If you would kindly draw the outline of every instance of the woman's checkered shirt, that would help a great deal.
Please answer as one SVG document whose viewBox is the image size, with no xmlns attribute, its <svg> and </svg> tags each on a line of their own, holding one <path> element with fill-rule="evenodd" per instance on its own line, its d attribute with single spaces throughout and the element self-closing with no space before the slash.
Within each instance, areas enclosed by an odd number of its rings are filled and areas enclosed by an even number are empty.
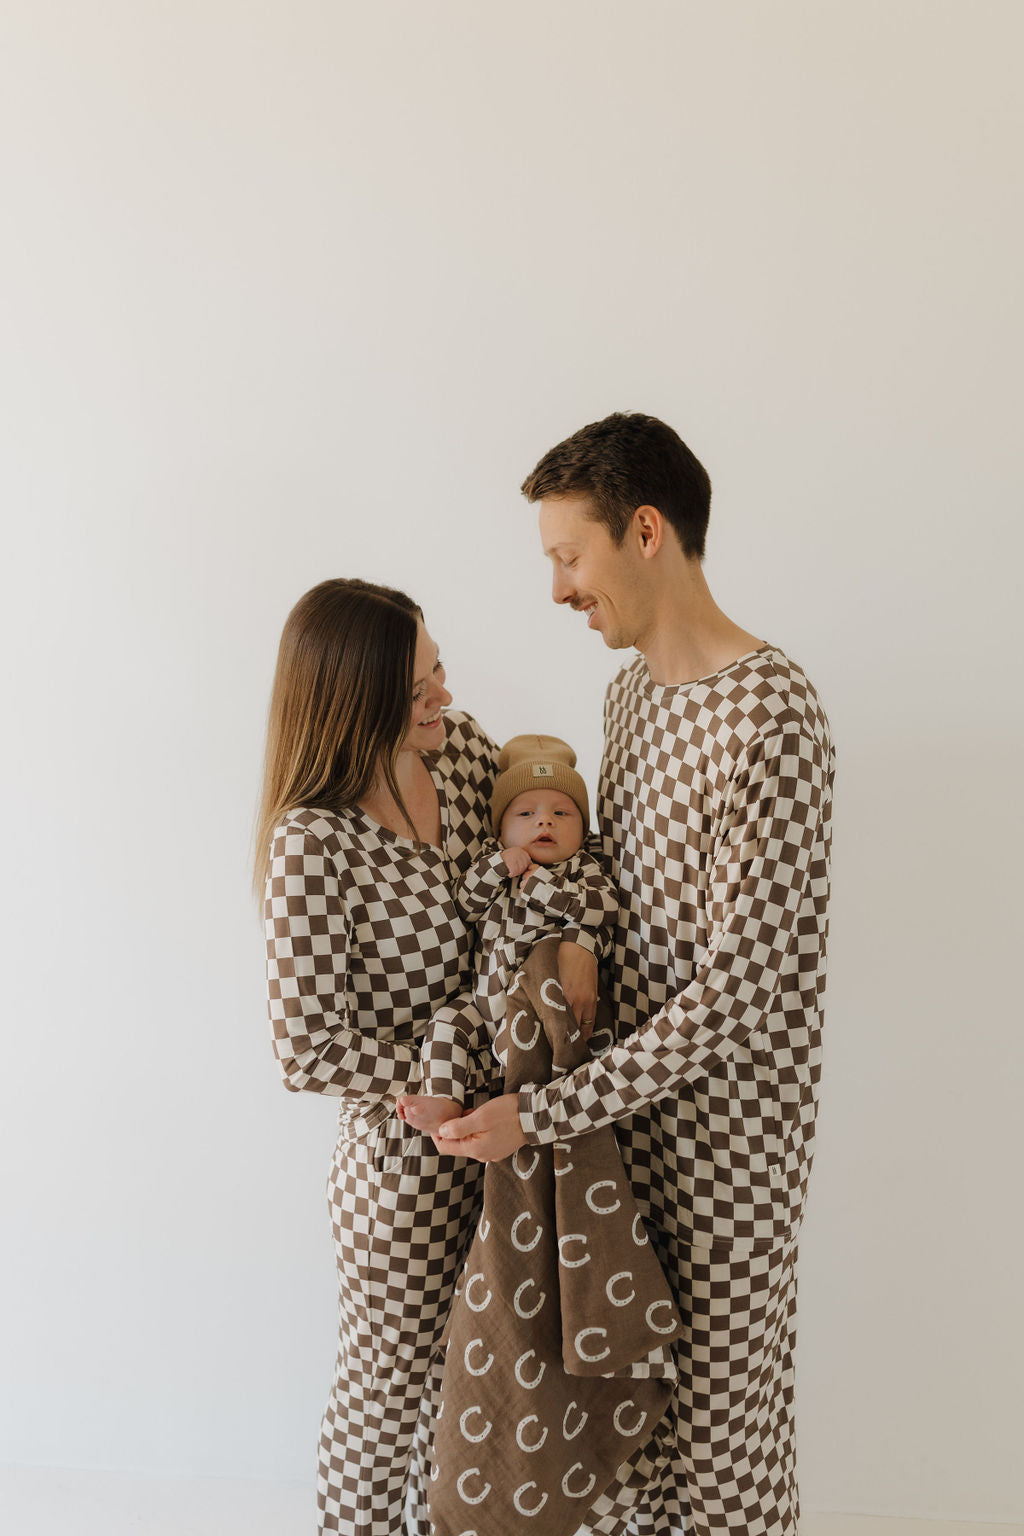
<svg viewBox="0 0 1024 1536">
<path fill-rule="evenodd" d="M 356 807 L 339 811 L 304 807 L 289 813 L 274 832 L 265 903 L 269 1011 L 275 1050 L 287 1088 L 325 1093 L 341 1098 L 339 1123 L 352 1134 L 359 1134 L 388 1116 L 391 1100 L 419 1080 L 418 1043 L 434 1010 L 473 984 L 473 934 L 456 907 L 451 890 L 478 855 L 489 831 L 488 808 L 496 767 L 497 748 L 470 716 L 448 712 L 445 746 L 425 758 L 439 793 L 443 848 L 420 847 L 373 822 Z"/>
</svg>

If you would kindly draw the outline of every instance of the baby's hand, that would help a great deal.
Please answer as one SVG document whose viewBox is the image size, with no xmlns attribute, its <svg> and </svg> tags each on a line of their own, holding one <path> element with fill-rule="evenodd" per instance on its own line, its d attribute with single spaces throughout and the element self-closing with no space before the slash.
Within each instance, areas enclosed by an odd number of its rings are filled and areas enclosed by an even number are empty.
<svg viewBox="0 0 1024 1536">
<path fill-rule="evenodd" d="M 519 847 L 503 849 L 501 855 L 510 876 L 519 877 L 533 872 L 536 867 L 533 863 L 526 849 Z"/>
</svg>

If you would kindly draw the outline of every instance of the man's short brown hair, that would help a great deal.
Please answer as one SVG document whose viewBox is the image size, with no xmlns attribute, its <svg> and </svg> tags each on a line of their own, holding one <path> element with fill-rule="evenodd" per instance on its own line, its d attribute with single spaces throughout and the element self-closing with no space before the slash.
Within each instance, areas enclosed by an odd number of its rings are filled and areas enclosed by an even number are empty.
<svg viewBox="0 0 1024 1536">
<path fill-rule="evenodd" d="M 585 494 L 592 500 L 595 520 L 604 523 L 617 546 L 622 543 L 636 508 L 642 505 L 653 505 L 670 523 L 686 556 L 703 558 L 712 487 L 707 472 L 674 430 L 654 417 L 638 413 L 615 413 L 584 427 L 546 453 L 523 483 L 522 492 L 531 503 L 550 497 Z"/>
</svg>

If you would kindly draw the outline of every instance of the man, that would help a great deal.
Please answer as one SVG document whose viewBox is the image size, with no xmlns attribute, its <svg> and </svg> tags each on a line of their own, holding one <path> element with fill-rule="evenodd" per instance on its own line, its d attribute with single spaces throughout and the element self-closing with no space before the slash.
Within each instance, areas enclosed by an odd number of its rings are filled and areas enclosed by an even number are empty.
<svg viewBox="0 0 1024 1536">
<path fill-rule="evenodd" d="M 524 1143 L 563 1141 L 618 1121 L 626 1165 L 687 1327 L 663 1464 L 630 1528 L 643 1536 L 732 1531 L 793 1536 L 798 1514 L 792 1419 L 796 1244 L 813 1150 L 824 982 L 833 755 L 827 719 L 807 678 L 782 652 L 732 623 L 714 603 L 701 566 L 711 486 L 703 467 L 670 428 L 649 416 L 617 414 L 585 427 L 545 455 L 522 488 L 530 502 L 539 502 L 541 539 L 553 567 L 553 599 L 580 613 L 610 648 L 638 650 L 608 687 L 599 805 L 603 843 L 621 894 L 611 985 L 620 1041 L 603 1055 L 552 1085 L 494 1100 L 440 1132 L 451 1151 L 485 1160 L 504 1157 Z"/>
</svg>

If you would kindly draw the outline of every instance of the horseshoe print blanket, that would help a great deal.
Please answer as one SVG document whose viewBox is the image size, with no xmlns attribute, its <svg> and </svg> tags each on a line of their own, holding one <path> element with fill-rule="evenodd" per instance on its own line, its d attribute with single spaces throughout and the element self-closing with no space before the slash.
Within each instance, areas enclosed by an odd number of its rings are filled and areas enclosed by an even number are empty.
<svg viewBox="0 0 1024 1536">
<path fill-rule="evenodd" d="M 564 1143 L 522 1148 L 512 1159 L 486 1166 L 482 1217 L 456 1290 L 445 1338 L 446 1350 L 429 1495 L 434 1536 L 572 1536 L 584 1522 L 590 1505 L 630 1470 L 623 1465 L 647 1444 L 668 1405 L 677 1371 L 670 1346 L 682 1327 L 666 1280 L 633 1200 L 611 1126 Z M 579 1065 L 589 1053 L 557 982 L 557 938 L 539 942 L 509 988 L 507 1017 L 496 1041 L 510 1091 L 546 1081 Z"/>
</svg>

